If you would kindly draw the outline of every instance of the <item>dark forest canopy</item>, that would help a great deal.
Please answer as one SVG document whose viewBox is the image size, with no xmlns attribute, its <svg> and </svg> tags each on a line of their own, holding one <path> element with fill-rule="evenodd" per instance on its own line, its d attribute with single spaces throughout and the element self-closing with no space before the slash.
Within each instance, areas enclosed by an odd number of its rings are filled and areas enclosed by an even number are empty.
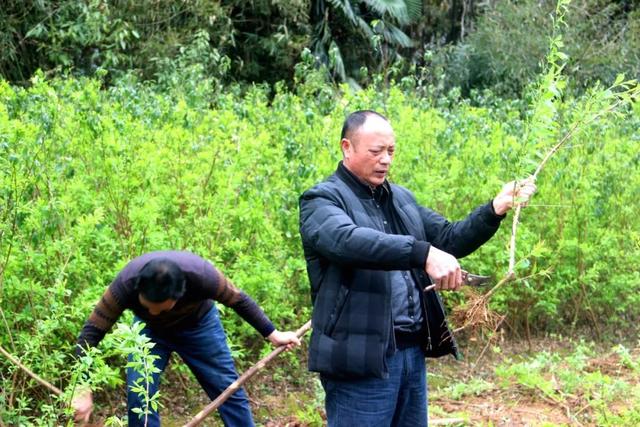
<svg viewBox="0 0 640 427">
<path fill-rule="evenodd" d="M 14 84 L 26 84 L 37 68 L 49 73 L 68 72 L 79 75 L 93 75 L 98 68 L 107 70 L 111 79 L 131 72 L 143 80 L 160 80 L 172 71 L 192 65 L 201 66 L 210 76 L 241 82 L 292 82 L 296 64 L 305 48 L 312 52 L 318 65 L 326 66 L 328 80 L 368 85 L 372 75 L 381 73 L 397 77 L 414 75 L 443 90 L 459 86 L 466 95 L 470 90 L 490 88 L 502 96 L 518 97 L 528 82 L 538 73 L 548 45 L 555 3 L 551 1 L 403 0 L 227 0 L 223 1 L 203 0 L 86 0 L 4 0 L 0 12 L 0 75 Z M 566 53 L 572 58 L 567 68 L 578 90 L 596 81 L 611 82 L 621 72 L 631 79 L 640 75 L 640 4 L 636 1 L 579 0 L 572 3 L 564 32 Z"/>
</svg>

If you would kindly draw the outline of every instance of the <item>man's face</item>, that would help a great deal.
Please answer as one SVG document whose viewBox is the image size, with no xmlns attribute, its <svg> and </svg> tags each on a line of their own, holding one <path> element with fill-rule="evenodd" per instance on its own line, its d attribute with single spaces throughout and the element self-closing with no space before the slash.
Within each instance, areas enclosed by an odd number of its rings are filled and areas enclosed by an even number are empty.
<svg viewBox="0 0 640 427">
<path fill-rule="evenodd" d="M 374 115 L 369 115 L 363 125 L 347 138 L 342 139 L 341 144 L 344 155 L 344 165 L 354 174 L 366 183 L 374 187 L 381 185 L 387 177 L 393 157 L 395 148 L 395 137 L 392 127 L 386 120 Z"/>
<path fill-rule="evenodd" d="M 160 302 L 153 302 L 146 299 L 143 295 L 139 294 L 139 300 L 140 304 L 146 308 L 152 316 L 156 316 L 164 312 L 171 310 L 175 305 L 177 301 L 172 299 L 168 299 L 164 301 Z"/>
</svg>

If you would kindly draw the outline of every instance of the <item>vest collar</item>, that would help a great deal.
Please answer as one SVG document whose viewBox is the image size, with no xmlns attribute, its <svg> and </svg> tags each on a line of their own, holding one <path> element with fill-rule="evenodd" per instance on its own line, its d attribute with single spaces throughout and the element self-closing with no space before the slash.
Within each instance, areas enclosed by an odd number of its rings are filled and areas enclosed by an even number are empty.
<svg viewBox="0 0 640 427">
<path fill-rule="evenodd" d="M 388 180 L 386 180 L 380 185 L 376 187 L 373 187 L 364 182 L 344 166 L 343 161 L 340 161 L 337 168 L 336 173 L 337 177 L 347 184 L 352 191 L 360 198 L 368 199 L 373 198 L 380 200 L 384 197 L 389 197 L 391 190 Z"/>
</svg>

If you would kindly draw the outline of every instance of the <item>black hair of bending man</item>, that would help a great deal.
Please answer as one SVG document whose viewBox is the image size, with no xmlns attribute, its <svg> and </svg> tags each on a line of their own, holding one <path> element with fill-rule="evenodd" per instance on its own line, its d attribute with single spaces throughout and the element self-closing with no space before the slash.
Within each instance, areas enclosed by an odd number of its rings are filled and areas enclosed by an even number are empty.
<svg viewBox="0 0 640 427">
<path fill-rule="evenodd" d="M 145 299 L 152 302 L 161 302 L 169 299 L 174 300 L 178 300 L 183 296 L 185 291 L 186 281 L 184 274 L 176 263 L 166 258 L 160 258 L 149 261 L 142 269 L 136 283 L 136 288 Z"/>
</svg>

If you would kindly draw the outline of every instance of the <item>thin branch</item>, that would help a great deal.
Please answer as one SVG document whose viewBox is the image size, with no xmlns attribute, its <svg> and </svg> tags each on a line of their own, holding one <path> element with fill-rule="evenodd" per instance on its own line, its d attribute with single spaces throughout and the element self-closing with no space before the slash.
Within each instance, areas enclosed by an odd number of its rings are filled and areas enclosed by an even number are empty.
<svg viewBox="0 0 640 427">
<path fill-rule="evenodd" d="M 560 141 L 548 151 L 543 159 L 536 169 L 532 176 L 534 182 L 546 164 L 553 155 L 558 152 L 561 147 L 579 130 L 594 122 L 604 115 L 613 111 L 624 103 L 624 99 L 620 99 L 607 108 L 597 113 L 587 120 L 580 120 L 574 123 L 570 130 L 566 133 Z M 512 231 L 510 243 L 509 258 L 509 266 L 506 278 L 512 279 L 515 278 L 515 262 L 516 240 L 517 229 L 522 207 L 522 203 L 517 203 L 515 209 L 512 225 Z"/>
<path fill-rule="evenodd" d="M 286 349 L 286 344 L 278 347 L 269 354 L 254 365 L 235 381 L 224 390 L 214 401 L 209 404 L 193 418 L 183 427 L 191 427 L 199 425 L 203 420 L 220 406 L 250 378 Z M 311 321 L 309 321 L 296 331 L 296 336 L 301 337 L 311 328 Z"/>
<path fill-rule="evenodd" d="M 24 365 L 16 358 L 9 353 L 0 345 L 0 352 L 14 364 L 29 375 L 29 376 L 48 389 L 58 396 L 62 395 L 62 391 L 37 375 Z"/>
<path fill-rule="evenodd" d="M 7 331 L 8 336 L 11 343 L 11 348 L 12 346 L 13 351 L 16 351 L 16 348 L 11 331 L 11 330 L 5 316 L 4 311 L 0 305 L 0 317 L 2 317 L 3 322 Z"/>
<path fill-rule="evenodd" d="M 487 342 L 471 369 L 471 370 L 468 375 L 471 376 L 474 372 L 480 361 L 484 355 L 486 351 L 492 342 L 495 336 L 495 335 L 491 337 L 490 337 Z M 494 334 L 496 334 L 500 326 L 504 321 L 506 319 L 506 315 L 503 315 L 493 330 Z"/>
</svg>

